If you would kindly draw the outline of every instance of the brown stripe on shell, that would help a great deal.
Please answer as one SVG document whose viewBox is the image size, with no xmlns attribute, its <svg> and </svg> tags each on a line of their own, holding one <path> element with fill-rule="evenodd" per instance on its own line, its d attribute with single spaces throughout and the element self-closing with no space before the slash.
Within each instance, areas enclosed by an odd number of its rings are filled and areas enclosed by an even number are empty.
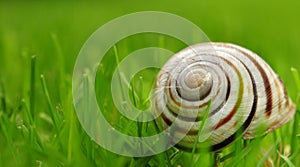
<svg viewBox="0 0 300 167">
<path fill-rule="evenodd" d="M 266 95 L 266 99 L 265 114 L 268 119 L 272 114 L 272 108 L 275 107 L 275 101 L 273 102 L 275 96 L 272 91 L 277 91 L 279 97 L 282 91 L 286 100 L 284 102 L 282 98 L 278 98 L 278 105 L 279 111 L 283 106 L 281 105 L 285 105 L 290 110 L 295 110 L 295 106 L 290 100 L 288 96 L 285 88 L 282 82 L 279 77 L 277 79 L 272 70 L 270 70 L 271 74 L 275 79 L 275 89 L 277 90 L 272 90 L 271 84 L 267 74 L 262 65 L 258 63 L 258 61 L 247 52 L 240 48 L 230 44 L 226 44 L 214 43 L 217 45 L 224 47 L 230 48 L 242 53 L 245 56 L 253 63 L 259 72 L 264 84 L 264 92 Z M 242 136 L 249 127 L 253 119 L 257 109 L 258 98 L 257 91 L 257 86 L 254 78 L 249 68 L 244 64 L 242 59 L 237 58 L 244 66 L 247 70 L 250 76 L 252 82 L 253 90 L 253 101 L 250 113 L 245 122 L 238 129 L 235 133 L 221 142 L 214 145 L 210 147 L 201 148 L 200 146 L 197 150 L 210 148 L 211 151 L 215 151 L 219 150 L 224 147 L 233 142 L 237 136 Z M 192 151 L 189 144 L 184 144 L 185 143 L 192 143 L 194 142 L 182 140 L 183 146 L 179 143 L 175 145 L 175 146 L 184 150 Z M 175 101 L 172 92 L 168 91 L 168 96 L 172 97 L 175 104 L 174 108 L 178 103 L 178 106 L 182 106 L 179 102 Z M 162 112 L 162 116 L 167 125 L 171 125 L 172 123 L 169 118 L 167 118 Z M 232 111 L 228 114 L 233 116 L 228 116 L 223 119 L 229 117 L 227 123 L 232 118 L 237 109 L 234 107 Z M 188 133 L 193 136 L 198 134 L 198 130 L 193 130 Z M 184 131 L 184 132 L 188 131 L 185 129 L 181 129 L 175 125 L 175 130 L 180 132 Z M 236 121 L 230 128 L 236 127 L 237 123 Z M 227 91 L 226 96 L 228 98 L 230 93 Z M 178 115 L 176 113 L 170 112 L 174 115 Z M 226 103 L 220 103 L 224 105 Z M 233 114 L 233 110 L 235 110 Z M 193 141 L 196 142 L 198 141 Z"/>
<path fill-rule="evenodd" d="M 226 72 L 225 74 L 227 81 L 227 90 L 226 94 L 225 99 L 221 104 L 222 105 L 220 105 L 215 109 L 211 112 L 210 111 L 209 116 L 212 116 L 218 112 L 226 103 L 229 97 L 231 89 L 231 84 L 228 76 Z"/>
<path fill-rule="evenodd" d="M 201 121 L 203 117 L 201 116 L 197 116 L 196 118 L 194 117 L 195 118 L 186 117 L 182 115 L 179 115 L 171 110 L 167 104 L 166 106 L 172 115 L 177 118 L 184 121 L 191 122 L 197 122 Z"/>
<path fill-rule="evenodd" d="M 278 107 L 278 111 L 280 114 L 282 106 L 282 101 L 280 96 L 281 92 L 280 86 L 278 82 L 277 75 L 273 73 L 272 72 L 272 77 L 276 79 L 274 80 L 275 84 L 275 87 L 277 92 L 277 96 L 278 102 L 277 101 Z"/>
<path fill-rule="evenodd" d="M 282 81 L 278 75 L 274 72 L 273 71 L 269 65 L 265 62 L 263 62 L 270 72 L 272 76 L 273 79 L 274 77 L 274 80 L 273 80 L 275 83 L 275 88 L 277 93 L 277 97 L 278 101 L 275 101 L 275 104 L 278 104 L 278 112 L 280 113 L 282 109 L 282 104 L 283 102 L 281 97 L 280 94 L 282 94 L 282 88 L 284 93 L 284 98 L 288 98 L 287 91 L 286 93 L 285 87 L 282 82 Z"/>
<path fill-rule="evenodd" d="M 198 134 L 198 130 L 191 130 L 187 131 L 186 129 L 179 127 L 175 125 L 176 130 L 174 130 L 183 134 L 186 134 L 192 136 L 197 136 Z M 166 117 L 164 113 L 162 113 L 161 116 L 164 122 L 170 127 L 172 125 L 172 121 L 168 118 Z"/>
<path fill-rule="evenodd" d="M 219 121 L 214 129 L 215 130 L 219 128 L 231 120 L 238 109 L 240 107 L 242 100 L 244 88 L 243 79 L 240 73 L 236 67 L 230 62 L 227 60 L 223 58 L 222 59 L 227 63 L 231 66 L 232 66 L 234 70 L 237 73 L 238 77 L 239 82 L 240 80 L 240 85 L 239 89 L 238 98 L 236 103 L 234 107 L 230 113 L 231 114 L 229 114 L 224 118 Z"/>
<path fill-rule="evenodd" d="M 198 106 L 188 106 L 184 105 L 177 101 L 175 99 L 171 91 L 168 90 L 171 88 L 171 82 L 169 78 L 167 82 L 167 87 L 169 87 L 169 89 L 167 89 L 169 96 L 170 97 L 172 102 L 174 102 L 177 106 L 181 106 L 182 108 L 193 109 L 198 109 L 208 105 L 208 102 L 206 102 Z M 220 110 L 224 105 L 227 101 L 228 100 L 231 88 L 230 84 L 231 86 L 230 80 L 227 73 L 226 72 L 224 73 L 227 81 L 227 88 L 226 97 L 223 101 L 220 106 L 219 106 L 214 110 L 210 113 L 209 112 L 209 116 L 212 116 Z M 210 61 L 205 61 L 208 62 L 209 62 L 215 65 L 219 65 L 214 62 Z M 219 94 L 220 90 L 219 88 L 216 93 L 217 94 Z M 220 67 L 224 72 L 225 70 Z M 178 92 L 177 90 L 176 92 Z M 220 81 L 220 78 L 219 79 Z M 168 103 L 167 104 L 168 106 Z"/>
<path fill-rule="evenodd" d="M 239 48 L 234 46 L 235 45 L 221 44 L 216 44 L 218 45 L 229 48 L 236 50 L 239 52 L 240 52 L 252 61 L 259 71 L 263 80 L 264 85 L 265 89 L 266 99 L 267 99 L 265 113 L 266 114 L 267 118 L 271 116 L 273 105 L 272 98 L 272 92 L 270 83 L 267 75 L 262 66 L 250 55 L 246 52 Z"/>
<path fill-rule="evenodd" d="M 252 82 L 253 89 L 253 93 L 254 97 L 252 106 L 251 111 L 249 115 L 243 125 L 232 135 L 220 143 L 216 144 L 212 146 L 211 147 L 210 151 L 216 151 L 221 149 L 228 145 L 234 141 L 237 135 L 244 134 L 246 129 L 248 128 L 252 121 L 256 112 L 257 106 L 257 102 L 258 98 L 257 93 L 257 89 L 254 78 L 251 72 L 245 64 L 240 60 L 239 60 L 245 67 L 248 72 Z"/>
<path fill-rule="evenodd" d="M 231 129 L 235 130 L 238 125 L 238 121 L 239 121 L 238 119 L 235 123 L 234 121 L 234 124 L 227 129 L 229 130 L 233 130 Z M 228 131 L 224 131 L 219 135 L 222 136 Z"/>
<path fill-rule="evenodd" d="M 173 125 L 172 124 L 172 121 L 168 118 L 166 117 L 164 113 L 161 113 L 161 116 L 164 122 L 169 126 Z"/>
<path fill-rule="evenodd" d="M 285 107 L 290 108 L 288 107 L 289 105 L 290 100 L 288 96 L 287 91 L 280 77 L 277 77 L 277 78 L 279 81 L 281 85 L 281 86 L 283 89 L 285 101 L 285 105 L 286 103 Z"/>
<path fill-rule="evenodd" d="M 171 89 L 171 85 L 170 81 L 168 81 L 168 85 L 166 85 L 170 88 L 167 88 L 168 94 L 171 99 L 172 103 L 173 102 L 178 106 L 182 106 L 183 108 L 192 109 L 197 109 L 205 106 L 209 103 L 208 102 L 201 104 L 203 105 L 195 106 L 187 106 L 182 104 L 175 100 L 175 99 L 171 91 L 168 90 Z"/>
<path fill-rule="evenodd" d="M 284 91 L 284 96 L 287 100 L 289 98 L 287 92 L 287 91 L 283 83 L 283 82 L 280 77 L 277 77 L 280 82 L 282 87 Z"/>
</svg>

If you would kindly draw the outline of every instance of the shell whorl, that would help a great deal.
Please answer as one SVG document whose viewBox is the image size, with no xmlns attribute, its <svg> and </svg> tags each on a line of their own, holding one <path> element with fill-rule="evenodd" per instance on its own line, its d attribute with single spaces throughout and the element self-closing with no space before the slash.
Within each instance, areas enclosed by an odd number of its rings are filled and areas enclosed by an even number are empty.
<svg viewBox="0 0 300 167">
<path fill-rule="evenodd" d="M 208 149 L 212 151 L 218 150 L 226 146 L 234 141 L 236 137 L 243 135 L 246 140 L 269 132 L 279 127 L 284 124 L 292 118 L 295 112 L 295 106 L 287 95 L 286 90 L 281 80 L 277 75 L 264 60 L 254 53 L 246 49 L 236 45 L 223 43 L 205 43 L 191 46 L 174 55 L 163 67 L 159 73 L 156 81 L 155 110 L 156 114 L 162 114 L 157 121 L 160 121 L 165 129 L 169 127 L 176 121 L 176 128 L 169 132 L 175 140 L 180 140 L 177 146 L 188 150 L 193 148 L 194 144 L 197 139 L 198 131 L 209 103 L 210 105 L 208 116 L 205 122 L 204 127 L 197 142 L 197 149 Z"/>
</svg>

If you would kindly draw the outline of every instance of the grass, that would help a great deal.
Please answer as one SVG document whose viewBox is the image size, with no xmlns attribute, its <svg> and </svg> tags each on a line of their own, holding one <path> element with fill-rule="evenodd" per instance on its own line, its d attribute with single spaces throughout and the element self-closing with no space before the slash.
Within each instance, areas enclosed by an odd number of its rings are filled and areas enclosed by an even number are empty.
<svg viewBox="0 0 300 167">
<path fill-rule="evenodd" d="M 97 145 L 86 133 L 80 125 L 73 107 L 72 98 L 72 71 L 77 54 L 85 41 L 99 26 L 116 17 L 136 11 L 149 10 L 157 10 L 175 13 L 188 19 L 200 26 L 213 41 L 223 41 L 236 43 L 246 47 L 260 54 L 282 78 L 293 101 L 300 107 L 300 82 L 298 70 L 300 70 L 300 51 L 298 47 L 300 41 L 299 4 L 296 0 L 286 2 L 260 1 L 243 2 L 232 0 L 224 2 L 206 1 L 200 2 L 196 1 L 184 2 L 162 1 L 142 2 L 130 0 L 117 2 L 98 2 L 90 1 L 86 3 L 78 1 L 72 2 L 47 1 L 41 2 L 30 1 L 24 2 L 0 2 L 0 166 L 201 166 L 209 166 L 213 165 L 230 166 L 300 166 L 300 155 L 299 108 L 293 120 L 281 128 L 263 137 L 248 141 L 239 140 L 225 149 L 215 153 L 202 152 L 198 153 L 187 153 L 174 148 L 153 156 L 139 158 L 121 156 L 110 152 Z M 105 116 L 115 128 L 125 133 L 137 136 L 145 136 L 157 133 L 156 124 L 148 123 L 138 124 L 119 115 L 111 100 L 109 83 L 112 75 L 118 64 L 124 57 L 133 51 L 144 47 L 157 46 L 166 48 L 174 52 L 181 50 L 185 45 L 170 37 L 150 33 L 131 36 L 118 42 L 106 55 L 100 65 L 96 80 L 96 89 L 100 106 Z M 128 83 L 132 86 L 130 96 L 138 108 L 147 108 L 149 104 L 147 99 L 158 69 L 147 69 L 140 72 Z M 85 97 L 89 93 L 86 86 Z"/>
</svg>

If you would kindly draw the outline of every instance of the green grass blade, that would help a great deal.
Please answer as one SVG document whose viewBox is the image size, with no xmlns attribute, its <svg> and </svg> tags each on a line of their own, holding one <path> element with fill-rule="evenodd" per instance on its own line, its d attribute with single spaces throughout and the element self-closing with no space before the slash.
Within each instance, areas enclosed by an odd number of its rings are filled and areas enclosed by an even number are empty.
<svg viewBox="0 0 300 167">
<path fill-rule="evenodd" d="M 299 145 L 299 141 L 297 139 L 297 137 L 296 137 L 299 130 L 298 131 L 299 127 L 299 116 L 296 112 L 294 119 L 293 129 L 292 133 L 291 142 L 291 151 L 292 155 L 295 153 L 297 153 Z M 297 98 L 298 98 L 296 102 L 298 106 L 299 104 L 300 106 L 299 102 L 300 92 L 300 77 L 298 72 L 297 69 L 293 68 L 291 68 L 291 69 L 294 79 L 297 89 Z"/>
<path fill-rule="evenodd" d="M 275 144 L 266 152 L 260 160 L 258 164 L 257 163 L 257 167 L 262 167 L 267 160 L 275 151 L 276 150 L 278 145 L 279 145 L 280 141 L 278 139 Z"/>
<path fill-rule="evenodd" d="M 138 117 L 138 123 L 137 121 L 138 131 L 138 136 L 141 137 L 142 137 L 143 127 L 143 117 L 142 112 Z M 142 92 L 143 94 L 143 83 L 141 75 L 139 78 L 139 86 L 140 88 L 138 92 L 140 94 L 138 94 L 141 100 L 143 95 Z M 133 98 L 136 104 L 135 103 L 135 107 L 138 107 L 136 101 L 134 94 L 134 91 L 132 92 Z M 132 87 L 132 90 L 134 90 L 134 87 Z M 139 106 L 141 105 L 139 102 Z M 141 149 L 143 149 L 142 146 Z M 143 150 L 140 151 L 143 152 Z"/>
<path fill-rule="evenodd" d="M 191 163 L 192 162 L 194 161 L 194 157 L 196 149 L 196 147 L 198 143 L 200 136 L 201 133 L 204 127 L 207 117 L 208 117 L 211 104 L 211 100 L 210 100 L 204 114 L 203 119 L 203 120 L 200 125 L 199 130 L 197 135 L 196 140 L 194 143 L 194 144 L 191 155 L 192 159 Z"/>
<path fill-rule="evenodd" d="M 244 148 L 240 153 L 235 155 L 232 160 L 230 164 L 230 166 L 238 166 L 242 160 L 246 157 L 248 156 L 251 151 L 255 151 L 259 150 L 259 145 L 262 140 L 263 137 L 258 137 L 260 138 L 256 138 L 252 140 L 248 145 L 247 143 L 247 147 Z"/>
<path fill-rule="evenodd" d="M 154 157 L 151 156 L 147 157 L 137 158 L 137 160 L 134 160 L 132 157 L 132 160 L 130 164 L 130 167 L 136 167 L 147 166 L 148 162 Z"/>
<path fill-rule="evenodd" d="M 6 144 L 9 149 L 9 150 L 13 156 L 14 157 L 10 157 L 11 159 L 16 160 L 15 158 L 17 154 L 16 149 L 14 149 L 14 145 L 13 136 L 10 131 L 12 123 L 10 121 L 7 115 L 2 112 L 1 111 L 0 109 L 0 128 L 7 142 Z M 1 157 L 1 152 L 0 155 Z"/>
<path fill-rule="evenodd" d="M 25 115 L 26 115 L 29 122 L 29 125 L 33 125 L 35 123 L 29 109 L 28 110 L 28 105 L 27 107 L 26 103 L 24 99 L 22 101 L 23 107 L 25 111 Z"/>
<path fill-rule="evenodd" d="M 134 84 L 132 81 L 130 85 L 131 88 L 130 89 L 133 102 L 134 106 L 137 107 L 136 92 L 135 94 L 134 88 Z"/>
<path fill-rule="evenodd" d="M 30 110 L 33 120 L 35 120 L 35 95 L 36 95 L 35 91 L 36 69 L 36 57 L 34 54 L 31 58 L 31 67 L 30 84 Z"/>
<path fill-rule="evenodd" d="M 295 167 L 295 166 L 292 162 L 287 156 L 280 154 L 279 153 L 280 156 L 286 163 L 289 167 Z"/>
<path fill-rule="evenodd" d="M 120 71 L 119 67 L 118 66 L 120 62 L 119 60 L 119 56 L 118 51 L 116 45 L 114 45 L 113 47 L 116 63 L 117 67 L 116 68 L 118 75 L 118 77 L 120 85 L 122 96 L 122 100 L 125 99 L 124 89 L 123 89 L 122 85 L 121 81 L 122 82 Z"/>
<path fill-rule="evenodd" d="M 51 33 L 51 37 L 53 41 L 54 45 L 56 49 L 56 53 L 57 52 L 60 65 L 59 67 L 61 67 L 60 69 L 60 73 L 63 75 L 65 71 L 64 68 L 64 57 L 61 45 L 58 38 L 56 33 Z"/>
<path fill-rule="evenodd" d="M 299 74 L 297 69 L 293 68 L 291 68 L 291 69 L 295 82 L 298 93 L 300 93 L 300 79 Z"/>
<path fill-rule="evenodd" d="M 236 154 L 236 152 L 234 151 L 232 152 L 231 152 L 224 156 L 220 158 L 220 163 L 221 163 L 235 156 Z"/>
<path fill-rule="evenodd" d="M 171 167 L 172 166 L 171 162 L 170 157 L 168 154 L 168 151 L 166 151 L 164 152 L 165 158 L 167 162 L 168 167 Z"/>
<path fill-rule="evenodd" d="M 7 109 L 6 98 L 5 99 L 6 96 L 3 82 L 1 80 L 0 82 L 0 112 L 1 110 L 4 111 L 6 113 L 7 113 Z"/>
<path fill-rule="evenodd" d="M 9 145 L 11 145 L 13 142 L 11 137 L 12 137 L 9 133 L 8 131 L 9 119 L 7 116 L 7 115 L 0 111 L 0 123 L 2 131 Z"/>
<path fill-rule="evenodd" d="M 56 50 L 57 56 L 56 56 L 58 61 L 57 61 L 59 69 L 59 71 L 58 69 L 60 83 L 58 87 L 60 91 L 57 93 L 59 93 L 60 101 L 67 97 L 65 97 L 65 89 L 66 86 L 65 81 L 66 83 L 65 75 L 65 57 L 63 53 L 62 48 L 56 33 L 51 33 L 51 37 L 54 44 L 54 46 Z"/>
<path fill-rule="evenodd" d="M 90 109 L 90 103 L 89 96 L 90 98 L 89 84 L 89 80 L 87 72 L 86 74 L 83 74 L 83 93 L 84 107 L 86 111 L 89 111 Z M 91 128 L 90 121 L 89 121 L 91 118 L 89 114 L 89 112 L 85 112 L 83 113 L 84 123 L 88 125 L 89 130 Z"/>
<path fill-rule="evenodd" d="M 71 120 L 70 118 L 69 128 L 68 139 L 68 144 L 67 159 L 70 164 L 72 160 L 73 141 L 73 137 L 74 137 L 73 135 L 74 127 L 73 123 L 74 125 L 73 121 L 74 122 L 73 112 L 70 112 L 71 115 L 70 116 Z"/>
<path fill-rule="evenodd" d="M 30 136 L 29 134 L 30 138 L 29 136 L 31 144 L 32 145 L 36 142 L 40 147 L 41 150 L 44 150 L 45 148 L 44 143 L 43 143 L 39 133 L 36 127 L 36 124 L 32 117 L 32 116 L 29 110 L 28 106 L 24 100 L 22 100 L 22 105 L 25 111 L 26 116 L 27 115 L 29 122 L 29 131 L 28 129 Z"/>
<path fill-rule="evenodd" d="M 52 119 L 54 128 L 56 131 L 56 132 L 60 131 L 58 129 L 58 121 L 56 113 L 56 111 L 53 106 L 53 104 L 50 97 L 47 86 L 44 75 L 42 75 L 40 76 L 41 82 L 41 83 L 45 97 L 47 102 L 48 108 L 50 112 L 50 115 Z"/>
</svg>

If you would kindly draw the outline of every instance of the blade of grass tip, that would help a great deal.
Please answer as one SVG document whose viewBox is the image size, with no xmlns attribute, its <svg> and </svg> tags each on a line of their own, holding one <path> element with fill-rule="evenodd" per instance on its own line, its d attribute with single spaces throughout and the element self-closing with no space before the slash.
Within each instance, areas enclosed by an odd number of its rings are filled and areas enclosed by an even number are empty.
<svg viewBox="0 0 300 167">
<path fill-rule="evenodd" d="M 291 68 L 292 73 L 295 81 L 298 93 L 300 92 L 300 79 L 299 74 L 297 69 L 293 68 Z"/>
<path fill-rule="evenodd" d="M 64 66 L 65 66 L 64 62 L 64 58 L 62 49 L 61 45 L 59 41 L 56 33 L 51 33 L 51 37 L 53 41 L 55 48 L 56 48 L 56 52 L 57 52 L 60 65 L 61 69 L 60 70 L 63 75 L 64 72 Z"/>
<path fill-rule="evenodd" d="M 42 74 L 40 77 L 41 81 L 41 85 L 42 85 L 43 92 L 45 96 L 47 103 L 50 113 L 50 115 L 52 119 L 54 127 L 54 128 L 58 134 L 58 122 L 55 110 L 52 103 L 51 98 L 50 98 L 47 86 L 44 75 Z"/>
<path fill-rule="evenodd" d="M 30 112 L 27 105 L 26 104 L 25 100 L 23 98 L 22 103 L 23 107 L 25 111 L 25 114 L 28 120 L 30 125 L 33 125 L 34 123 L 34 121 Z"/>
<path fill-rule="evenodd" d="M 286 163 L 289 167 L 295 167 L 295 166 L 292 162 L 288 157 L 281 154 L 279 154 L 280 156 Z"/>
<path fill-rule="evenodd" d="M 117 65 L 116 69 L 118 74 L 119 83 L 121 90 L 122 96 L 122 100 L 125 99 L 124 89 L 123 88 L 121 82 L 122 82 L 121 79 L 120 70 L 118 66 L 120 62 L 119 59 L 118 51 L 116 45 L 114 45 L 113 48 L 116 61 L 116 65 Z"/>
<path fill-rule="evenodd" d="M 274 151 L 276 151 L 277 147 L 280 142 L 280 140 L 277 140 L 273 146 L 266 152 L 260 160 L 258 164 L 257 163 L 257 167 L 262 167 L 269 157 L 273 154 L 274 154 Z"/>
<path fill-rule="evenodd" d="M 169 158 L 173 164 L 174 167 L 176 163 L 180 161 L 180 160 L 183 156 L 184 152 L 183 154 L 183 151 L 176 150 L 174 153 L 169 156 Z M 197 165 L 200 166 L 202 165 Z"/>
<path fill-rule="evenodd" d="M 57 53 L 57 57 L 60 69 L 59 70 L 59 75 L 60 83 L 59 85 L 60 89 L 59 94 L 60 92 L 60 97 L 59 95 L 61 102 L 65 97 L 64 98 L 65 86 L 65 81 L 64 83 L 65 79 L 64 77 L 65 71 L 65 62 L 63 53 L 62 48 L 56 33 L 51 33 L 51 37 L 53 41 L 54 45 L 55 48 Z"/>
<path fill-rule="evenodd" d="M 169 156 L 170 160 L 175 161 L 177 161 L 177 158 L 178 160 L 181 155 L 182 157 L 183 152 L 182 152 L 177 149 L 175 149 L 175 151 Z"/>
<path fill-rule="evenodd" d="M 193 162 L 196 149 L 196 147 L 198 143 L 200 135 L 203 129 L 207 118 L 209 114 L 208 115 L 210 108 L 211 104 L 211 100 L 210 100 L 206 109 L 203 117 L 203 121 L 201 121 L 198 133 L 193 147 L 191 157 L 192 157 L 191 159 L 192 161 L 190 162 Z"/>
<path fill-rule="evenodd" d="M 139 105 L 143 105 L 143 99 L 144 87 L 143 80 L 143 76 L 139 76 L 139 95 L 140 99 L 139 97 L 140 101 L 139 103 L 141 104 Z"/>
<path fill-rule="evenodd" d="M 25 139 L 29 138 L 29 131 L 27 127 L 23 124 L 24 125 L 21 125 L 22 134 L 24 138 Z"/>
<path fill-rule="evenodd" d="M 35 80 L 36 74 L 36 57 L 34 54 L 31 58 L 31 63 L 30 80 L 30 111 L 33 118 L 34 121 L 35 119 L 35 82 L 36 78 Z"/>
<path fill-rule="evenodd" d="M 299 145 L 296 137 L 295 136 L 297 135 L 299 126 L 299 116 L 296 114 L 294 118 L 293 130 L 291 140 L 291 153 L 292 155 L 297 152 L 298 146 Z M 298 72 L 295 68 L 291 68 L 292 73 L 296 84 L 297 90 L 297 95 L 299 98 L 300 94 L 300 77 Z M 299 101 L 295 102 L 299 105 Z"/>
</svg>

